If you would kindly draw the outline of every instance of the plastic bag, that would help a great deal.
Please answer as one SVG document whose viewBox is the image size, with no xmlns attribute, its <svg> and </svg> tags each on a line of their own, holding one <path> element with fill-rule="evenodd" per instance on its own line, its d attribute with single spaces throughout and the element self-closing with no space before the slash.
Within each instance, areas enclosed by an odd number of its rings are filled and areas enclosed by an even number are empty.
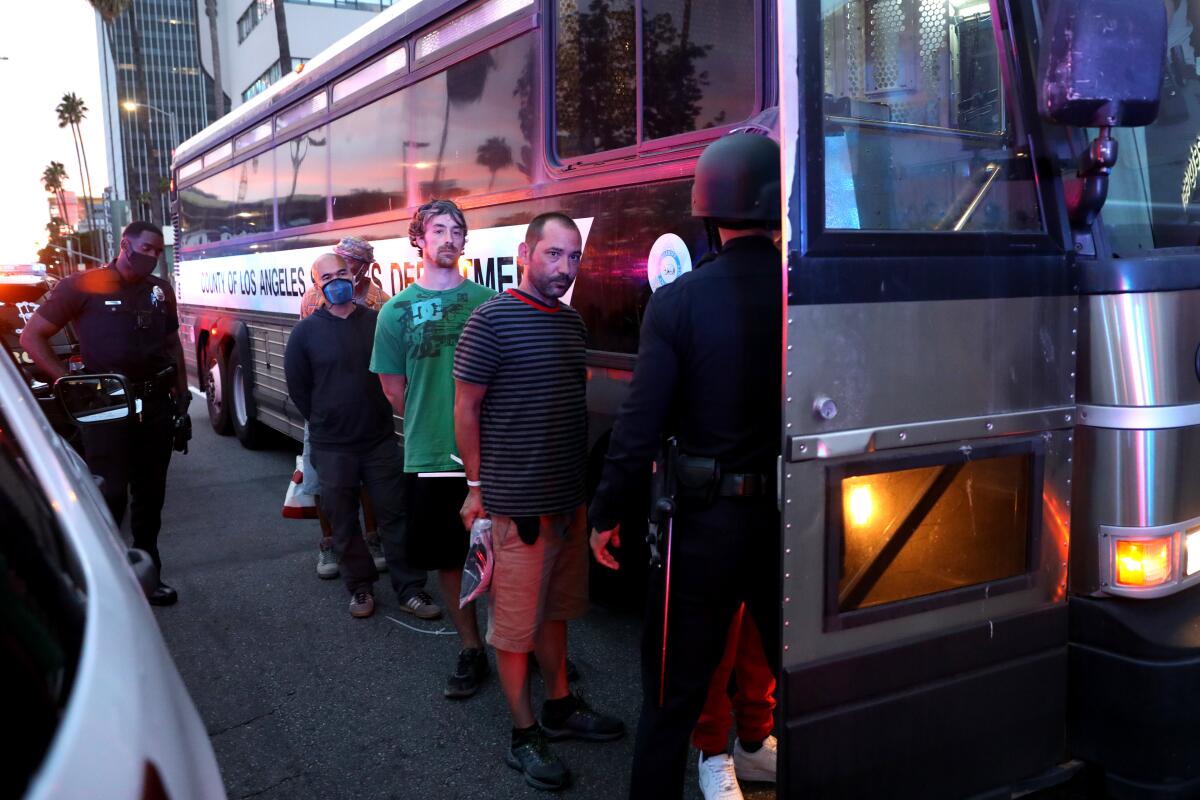
<svg viewBox="0 0 1200 800">
<path fill-rule="evenodd" d="M 291 519 L 316 519 L 318 516 L 314 497 L 302 491 L 301 486 L 303 480 L 302 457 L 297 456 L 295 470 L 289 481 L 282 508 L 282 516 Z"/>
<path fill-rule="evenodd" d="M 459 603 L 461 608 L 489 590 L 493 571 L 492 532 L 492 520 L 485 518 L 479 518 L 473 523 L 470 535 L 469 549 L 465 561 L 462 576 Z"/>
</svg>

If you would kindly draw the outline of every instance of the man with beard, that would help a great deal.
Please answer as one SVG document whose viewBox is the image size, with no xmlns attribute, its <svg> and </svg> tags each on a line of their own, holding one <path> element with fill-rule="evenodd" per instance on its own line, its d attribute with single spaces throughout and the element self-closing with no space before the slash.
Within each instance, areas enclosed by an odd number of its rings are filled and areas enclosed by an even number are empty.
<svg viewBox="0 0 1200 800">
<path fill-rule="evenodd" d="M 467 224 L 459 208 L 449 200 L 434 200 L 420 207 L 410 223 L 409 240 L 419 251 L 423 265 L 416 281 L 385 304 L 379 315 L 371 366 L 396 414 L 404 418 L 404 466 L 408 513 L 407 549 L 409 562 L 414 568 L 438 570 L 444 603 L 463 644 L 454 671 L 449 677 L 443 695 L 458 700 L 473 695 L 490 672 L 478 630 L 473 602 L 460 610 L 458 602 L 463 568 L 469 540 L 459 521 L 458 511 L 468 491 L 455 447 L 453 360 L 458 338 L 471 312 L 495 293 L 463 277 L 458 268 L 467 236 Z"/>
<path fill-rule="evenodd" d="M 157 544 L 176 419 L 186 415 L 190 398 L 179 337 L 175 294 L 167 281 L 152 275 L 164 248 L 162 230 L 149 222 L 133 221 L 122 232 L 118 257 L 105 267 L 69 276 L 60 283 L 32 317 L 21 335 L 21 345 L 52 380 L 66 374 L 49 341 L 66 323 L 74 323 L 87 373 L 115 373 L 125 376 L 134 395 L 142 404 L 141 413 L 127 424 L 85 426 L 82 432 L 89 470 L 103 478 L 102 493 L 117 525 L 121 524 L 129 498 L 134 546 L 148 552 L 161 574 L 162 563 Z M 177 601 L 177 591 L 161 581 L 148 598 L 153 605 L 171 605 Z"/>
<path fill-rule="evenodd" d="M 519 285 L 479 306 L 464 328 L 455 360 L 455 426 L 469 489 L 460 514 L 466 529 L 482 516 L 491 516 L 494 560 L 487 641 L 495 648 L 500 681 L 514 722 L 505 763 L 523 773 L 526 783 L 543 791 L 564 788 L 570 779 L 568 770 L 548 746 L 547 740 L 572 739 L 610 742 L 625 733 L 623 722 L 595 711 L 568 689 L 567 623 L 587 611 L 588 571 L 585 495 L 587 449 L 586 328 L 578 312 L 559 301 L 574 281 L 582 255 L 582 237 L 573 219 L 559 212 L 538 215 L 530 224 L 518 252 L 524 271 Z M 533 714 L 529 688 L 530 654 L 534 652 L 543 677 L 546 698 L 539 721 Z"/>
</svg>

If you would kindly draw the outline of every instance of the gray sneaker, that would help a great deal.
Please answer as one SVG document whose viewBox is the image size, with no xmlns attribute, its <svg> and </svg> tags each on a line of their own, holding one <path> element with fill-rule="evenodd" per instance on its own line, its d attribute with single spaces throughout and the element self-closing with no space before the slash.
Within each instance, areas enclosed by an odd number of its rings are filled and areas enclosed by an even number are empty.
<svg viewBox="0 0 1200 800">
<path fill-rule="evenodd" d="M 318 577 L 325 579 L 330 579 L 337 578 L 339 574 L 338 564 L 332 549 L 331 541 L 323 540 L 320 544 L 316 570 Z"/>
<path fill-rule="evenodd" d="M 374 611 L 374 601 L 373 596 L 370 592 L 360 591 L 352 596 L 350 603 L 350 612 L 353 617 L 358 618 L 366 618 L 371 616 Z"/>
<path fill-rule="evenodd" d="M 364 537 L 369 551 L 373 559 L 377 571 L 382 572 L 387 572 L 387 562 L 378 532 L 367 532 Z"/>
<path fill-rule="evenodd" d="M 417 591 L 402 601 L 401 606 L 402 610 L 424 620 L 432 620 L 439 619 L 442 615 L 441 609 L 425 591 Z"/>
</svg>

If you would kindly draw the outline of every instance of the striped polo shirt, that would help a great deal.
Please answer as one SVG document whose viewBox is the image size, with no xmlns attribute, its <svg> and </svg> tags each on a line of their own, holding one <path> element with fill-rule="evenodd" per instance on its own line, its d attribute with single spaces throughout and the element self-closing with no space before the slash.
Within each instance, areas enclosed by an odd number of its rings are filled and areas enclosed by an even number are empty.
<svg viewBox="0 0 1200 800">
<path fill-rule="evenodd" d="M 485 509 L 511 517 L 569 512 L 584 502 L 587 436 L 586 381 L 586 327 L 578 312 L 563 303 L 551 308 L 512 288 L 477 306 L 464 327 L 455 353 L 454 378 L 487 387 L 481 408 L 480 433 L 481 458 L 480 475 Z"/>
</svg>

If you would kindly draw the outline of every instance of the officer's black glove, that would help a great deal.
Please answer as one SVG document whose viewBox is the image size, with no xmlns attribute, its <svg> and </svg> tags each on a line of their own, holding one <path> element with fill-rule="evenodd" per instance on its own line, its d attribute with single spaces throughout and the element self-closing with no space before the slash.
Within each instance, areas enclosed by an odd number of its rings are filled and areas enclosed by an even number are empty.
<svg viewBox="0 0 1200 800">
<path fill-rule="evenodd" d="M 190 416 L 185 415 L 175 418 L 174 429 L 173 446 L 174 450 L 186 454 L 188 453 L 188 443 L 192 437 L 192 426 Z"/>
</svg>

